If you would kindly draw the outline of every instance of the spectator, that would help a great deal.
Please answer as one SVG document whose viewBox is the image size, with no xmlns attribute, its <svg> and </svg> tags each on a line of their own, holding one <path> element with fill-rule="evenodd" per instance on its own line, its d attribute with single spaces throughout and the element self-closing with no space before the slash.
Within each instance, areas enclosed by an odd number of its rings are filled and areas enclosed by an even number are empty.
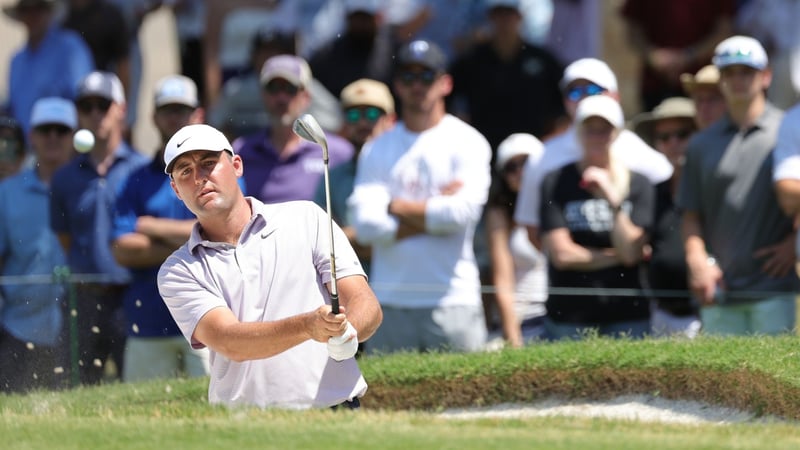
<svg viewBox="0 0 800 450">
<path fill-rule="evenodd" d="M 366 274 L 370 273 L 371 248 L 358 243 L 355 229 L 351 224 L 347 198 L 352 194 L 356 175 L 357 158 L 366 142 L 375 138 L 394 126 L 396 119 L 394 100 L 388 86 L 378 81 L 369 79 L 360 79 L 348 85 L 342 90 L 341 103 L 345 122 L 340 134 L 353 145 L 355 152 L 353 158 L 329 170 L 331 205 L 332 216 L 348 238 L 360 260 Z M 324 182 L 319 182 L 312 200 L 323 208 L 326 208 L 326 195 Z"/>
<path fill-rule="evenodd" d="M 694 73 L 710 61 L 715 44 L 732 34 L 735 8 L 733 0 L 718 0 L 699 2 L 692 0 L 651 1 L 645 0 L 626 0 L 620 12 L 627 26 L 628 41 L 641 58 L 640 93 L 643 110 L 650 111 L 664 98 L 683 95 L 679 80 L 679 74 L 686 72 Z"/>
<path fill-rule="evenodd" d="M 296 37 L 294 33 L 275 31 L 270 27 L 263 27 L 254 34 L 251 46 L 251 70 L 231 78 L 224 84 L 219 100 L 210 111 L 209 123 L 220 129 L 231 139 L 249 135 L 268 127 L 270 118 L 262 100 L 263 88 L 260 78 L 260 72 L 266 61 L 271 57 L 283 54 L 296 54 Z M 342 123 L 339 101 L 317 80 L 312 78 L 308 88 L 311 96 L 311 102 L 307 111 L 314 116 L 325 130 L 338 130 Z"/>
<path fill-rule="evenodd" d="M 547 315 L 546 326 L 549 334 L 555 339 L 580 338 L 592 331 L 605 336 L 627 336 L 640 339 L 650 331 L 649 304 L 642 295 L 621 295 L 617 290 L 641 290 L 639 272 L 644 246 L 647 242 L 647 232 L 653 221 L 654 189 L 645 176 L 630 170 L 618 161 L 619 156 L 612 152 L 612 144 L 624 126 L 623 110 L 617 101 L 608 96 L 598 95 L 585 98 L 577 106 L 575 117 L 577 125 L 576 135 L 582 150 L 582 159 L 548 173 L 542 183 L 541 231 L 543 249 L 548 256 L 550 287 L 562 289 L 587 289 L 595 291 L 590 295 L 575 293 L 550 293 L 546 303 Z"/>
<path fill-rule="evenodd" d="M 792 220 L 781 211 L 772 183 L 773 154 L 783 113 L 768 102 L 765 92 L 771 81 L 767 55 L 760 43 L 751 37 L 735 36 L 721 42 L 716 48 L 713 62 L 720 70 L 720 85 L 728 110 L 724 118 L 697 134 L 689 143 L 676 204 L 683 210 L 682 224 L 690 288 L 701 304 L 701 318 L 705 333 L 726 335 L 775 334 L 792 332 L 795 325 L 795 295 L 800 285 L 795 269 L 794 234 Z"/>
<path fill-rule="evenodd" d="M 344 0 L 346 24 L 342 34 L 331 40 L 315 51 L 309 59 L 309 64 L 313 72 L 328 91 L 338 96 L 346 85 L 360 78 L 368 78 L 388 83 L 390 81 L 395 45 L 390 29 L 382 24 L 381 3 L 377 0 Z"/>
<path fill-rule="evenodd" d="M 166 378 L 180 375 L 193 376 L 208 376 L 208 351 L 188 347 L 159 293 L 156 280 L 159 268 L 166 258 L 188 240 L 196 218 L 173 193 L 169 178 L 164 176 L 163 149 L 170 137 L 185 125 L 203 122 L 203 110 L 199 106 L 197 87 L 190 78 L 179 75 L 163 77 L 156 85 L 153 120 L 161 138 L 161 143 L 151 163 L 132 172 L 116 200 L 112 238 L 112 250 L 117 262 L 131 271 L 131 283 L 124 296 L 124 305 L 127 327 L 123 381 L 138 381 L 155 378 Z"/>
<path fill-rule="evenodd" d="M 418 40 L 405 45 L 398 54 L 394 87 L 401 104 L 401 123 L 366 145 L 359 157 L 354 192 L 348 201 L 359 242 L 373 246 L 371 280 L 384 311 L 384 324 L 368 343 L 367 350 L 373 352 L 389 352 L 407 349 L 422 351 L 444 348 L 459 351 L 475 351 L 484 347 L 487 334 L 481 302 L 481 285 L 472 245 L 474 232 L 488 195 L 491 150 L 485 138 L 473 128 L 445 111 L 444 99 L 452 90 L 452 78 L 446 72 L 446 55 L 434 43 Z"/>
<path fill-rule="evenodd" d="M 701 325 L 697 303 L 689 298 L 688 276 L 682 242 L 680 212 L 674 202 L 676 196 L 689 139 L 697 129 L 694 104 L 689 98 L 673 97 L 663 101 L 651 112 L 643 113 L 633 119 L 634 131 L 657 150 L 665 155 L 674 168 L 672 177 L 656 186 L 655 216 L 650 237 L 652 251 L 647 267 L 648 286 L 655 291 L 651 314 L 651 331 L 654 336 L 681 336 L 693 338 L 699 333 Z"/>
<path fill-rule="evenodd" d="M 722 117 L 726 111 L 726 106 L 725 101 L 719 88 L 719 70 L 713 65 L 708 65 L 701 68 L 695 75 L 687 73 L 681 75 L 681 82 L 684 90 L 694 103 L 696 114 L 695 119 L 697 128 L 701 130 L 705 129 Z"/>
<path fill-rule="evenodd" d="M 81 383 L 92 384 L 100 382 L 104 378 L 106 358 L 110 356 L 117 369 L 116 377 L 120 377 L 124 371 L 123 358 L 125 339 L 125 324 L 122 302 L 130 277 L 129 271 L 115 262 L 111 249 L 111 234 L 115 200 L 121 186 L 131 173 L 146 162 L 146 158 L 132 149 L 123 139 L 125 124 L 125 100 L 123 87 L 116 75 L 108 72 L 92 72 L 80 82 L 76 103 L 79 126 L 93 132 L 96 144 L 88 153 L 77 156 L 54 174 L 52 182 L 50 218 L 51 226 L 65 250 L 71 273 L 93 276 L 76 285 L 78 300 L 77 315 L 80 364 L 79 376 Z"/>
<path fill-rule="evenodd" d="M 202 93 L 206 92 L 205 74 L 203 62 L 203 39 L 207 21 L 207 0 L 169 0 L 159 2 L 171 7 L 174 12 L 180 57 L 181 73 L 191 79 L 196 84 L 202 100 Z"/>
<path fill-rule="evenodd" d="M 559 60 L 563 66 L 582 58 L 597 58 L 602 54 L 603 42 L 603 3 L 592 0 L 552 0 L 552 15 L 546 46 Z"/>
<path fill-rule="evenodd" d="M 77 125 L 76 109 L 70 100 L 47 96 L 37 101 L 32 110 L 30 141 L 36 164 L 4 180 L 0 185 L 0 264 L 3 276 L 51 276 L 56 268 L 65 265 L 65 257 L 57 238 L 48 226 L 50 181 L 54 172 L 68 161 L 73 154 L 71 136 Z M 58 371 L 67 363 L 66 352 L 68 347 L 60 342 L 66 301 L 64 286 L 56 283 L 41 284 L 31 283 L 5 283 L 0 288 L 4 302 L 0 302 L 0 360 L 5 368 L 0 372 L 0 392 L 17 392 L 66 386 L 64 371 Z"/>
<path fill-rule="evenodd" d="M 86 42 L 92 53 L 96 68 L 101 71 L 114 72 L 118 77 L 127 91 L 130 79 L 130 35 L 126 21 L 119 7 L 105 0 L 68 0 L 67 14 L 63 24 L 64 28 L 76 31 Z"/>
<path fill-rule="evenodd" d="M 30 132 L 30 121 L 33 104 L 41 97 L 53 96 L 74 99 L 79 81 L 95 68 L 91 52 L 81 37 L 73 31 L 60 28 L 54 21 L 55 0 L 18 0 L 14 6 L 3 8 L 4 13 L 23 24 L 27 33 L 27 41 L 24 47 L 13 55 L 10 65 L 8 88 L 9 97 L 8 102 L 10 112 L 21 125 L 26 135 Z"/>
<path fill-rule="evenodd" d="M 237 139 L 233 144 L 235 150 L 248 165 L 248 170 L 243 176 L 248 193 L 266 203 L 272 203 L 293 200 L 311 200 L 323 172 L 322 152 L 318 145 L 301 140 L 292 130 L 293 122 L 310 106 L 311 94 L 308 89 L 312 80 L 310 68 L 304 59 L 291 55 L 278 55 L 267 60 L 261 73 L 262 97 L 265 107 L 271 118 L 269 127 L 253 134 Z M 353 157 L 353 148 L 347 141 L 330 133 L 327 137 L 331 169 Z"/>
<path fill-rule="evenodd" d="M 522 169 L 528 160 L 534 165 L 544 151 L 542 143 L 532 135 L 517 133 L 509 136 L 500 144 L 494 168 L 500 174 L 490 193 L 486 209 L 486 221 L 493 279 L 503 338 L 511 347 L 521 347 L 523 343 L 545 338 L 544 320 L 548 286 L 546 257 L 530 243 L 524 227 L 513 222 L 513 214 L 517 195 L 520 189 Z"/>
<path fill-rule="evenodd" d="M 542 138 L 564 127 L 567 121 L 558 85 L 564 69 L 549 51 L 523 41 L 520 32 L 522 17 L 518 0 L 490 0 L 487 14 L 491 25 L 490 37 L 487 42 L 474 45 L 452 63 L 451 69 L 454 85 L 449 108 L 456 115 L 467 121 L 485 136 L 494 150 L 503 139 L 514 132 L 526 132 Z"/>
<path fill-rule="evenodd" d="M 4 179 L 15 174 L 20 170 L 26 155 L 26 150 L 24 133 L 20 125 L 13 117 L 5 115 L 0 115 L 0 180 Z"/>
<path fill-rule="evenodd" d="M 354 358 L 358 341 L 369 338 L 382 321 L 380 308 L 354 253 L 340 229 L 330 223 L 324 211 L 309 201 L 266 205 L 251 197 L 245 197 L 237 183 L 245 165 L 221 132 L 206 125 L 190 125 L 178 131 L 166 145 L 165 164 L 175 193 L 198 218 L 189 241 L 167 259 L 158 274 L 159 290 L 187 340 L 195 348 L 210 348 L 212 369 L 208 392 L 209 401 L 229 406 L 242 405 L 289 408 L 357 407 L 367 387 Z M 339 314 L 332 315 L 328 292 L 333 264 L 329 239 L 332 234 L 337 252 L 335 264 L 341 307 Z"/>
<path fill-rule="evenodd" d="M 549 172 L 579 160 L 582 153 L 575 127 L 571 126 L 565 133 L 545 142 L 545 151 L 537 165 L 527 165 L 523 170 L 523 180 L 515 211 L 515 220 L 527 227 L 530 239 L 540 249 L 538 230 L 540 223 L 541 188 L 542 178 Z M 601 60 L 586 58 L 574 62 L 566 68 L 560 84 L 563 90 L 565 108 L 569 116 L 574 118 L 578 102 L 587 96 L 604 95 L 619 100 L 616 77 L 609 67 Z M 615 157 L 618 162 L 625 165 L 631 170 L 645 175 L 653 185 L 669 179 L 672 173 L 672 167 L 666 158 L 646 144 L 631 131 L 623 129 L 617 133 L 617 138 L 612 144 Z"/>
<path fill-rule="evenodd" d="M 393 26 L 395 35 L 401 43 L 405 44 L 417 39 L 432 42 L 443 50 L 449 63 L 480 37 L 485 18 L 484 6 L 480 1 L 442 0 L 393 0 L 386 5 L 385 14 Z"/>
<path fill-rule="evenodd" d="M 796 18 L 800 16 L 800 4 L 793 0 L 749 0 L 737 11 L 736 20 L 737 31 L 741 34 L 750 36 L 756 39 L 764 45 L 769 57 L 772 74 L 772 79 L 767 95 L 769 101 L 779 108 L 786 109 L 792 106 L 797 100 L 800 93 L 800 65 L 798 61 L 798 52 L 800 52 L 800 35 L 797 28 Z"/>
</svg>

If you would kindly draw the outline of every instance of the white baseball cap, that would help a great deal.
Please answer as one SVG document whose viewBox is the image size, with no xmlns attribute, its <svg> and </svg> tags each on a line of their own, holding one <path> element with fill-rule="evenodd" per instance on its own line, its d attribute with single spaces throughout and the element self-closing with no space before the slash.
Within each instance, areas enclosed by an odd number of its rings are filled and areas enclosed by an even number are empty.
<svg viewBox="0 0 800 450">
<path fill-rule="evenodd" d="M 570 64 L 565 68 L 563 76 L 560 82 L 560 86 L 562 90 L 575 80 L 584 79 L 593 83 L 611 92 L 618 92 L 617 77 L 606 63 L 598 59 L 592 58 L 583 58 L 575 61 Z"/>
<path fill-rule="evenodd" d="M 501 171 L 507 162 L 513 158 L 520 155 L 526 155 L 538 159 L 544 151 L 544 147 L 541 141 L 533 135 L 526 133 L 515 133 L 510 135 L 499 144 L 495 161 L 495 169 Z"/>
<path fill-rule="evenodd" d="M 73 102 L 59 97 L 44 97 L 36 101 L 32 108 L 30 123 L 31 129 L 41 125 L 54 124 L 63 125 L 73 130 L 77 128 L 77 114 L 75 106 Z"/>
<path fill-rule="evenodd" d="M 625 123 L 622 109 L 618 101 L 608 96 L 602 95 L 597 95 L 584 98 L 578 103 L 575 116 L 576 123 L 582 123 L 587 119 L 591 117 L 600 117 L 604 119 L 617 129 L 623 128 Z"/>
<path fill-rule="evenodd" d="M 760 70 L 765 69 L 768 63 L 767 53 L 759 41 L 751 37 L 738 35 L 728 38 L 719 43 L 715 49 L 714 55 L 712 59 L 713 64 L 719 68 L 726 67 L 732 65 L 745 65 Z"/>
<path fill-rule="evenodd" d="M 81 80 L 78 87 L 77 99 L 95 96 L 105 98 L 119 104 L 125 104 L 125 96 L 124 89 L 120 80 L 114 73 L 101 71 L 95 71 L 90 73 Z"/>
<path fill-rule="evenodd" d="M 159 80 L 156 85 L 154 104 L 156 108 L 170 104 L 180 104 L 195 108 L 199 105 L 197 90 L 197 86 L 193 80 L 183 75 L 170 75 Z"/>
<path fill-rule="evenodd" d="M 214 151 L 229 151 L 233 156 L 234 152 L 232 146 L 224 134 L 215 128 L 205 124 L 194 124 L 185 126 L 176 132 L 168 141 L 164 151 L 165 173 L 169 175 L 172 169 L 172 165 L 177 158 L 181 155 L 188 152 L 197 150 Z"/>
</svg>

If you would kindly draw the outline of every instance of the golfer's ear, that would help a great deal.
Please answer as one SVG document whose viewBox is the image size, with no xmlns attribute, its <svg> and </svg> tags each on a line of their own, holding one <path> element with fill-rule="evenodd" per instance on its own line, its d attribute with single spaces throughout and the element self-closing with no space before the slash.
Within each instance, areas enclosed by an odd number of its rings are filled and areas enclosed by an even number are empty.
<svg viewBox="0 0 800 450">
<path fill-rule="evenodd" d="M 170 185 L 172 188 L 178 199 L 182 200 L 181 196 L 176 186 L 174 179 L 170 176 Z"/>
<path fill-rule="evenodd" d="M 231 157 L 231 162 L 235 170 L 235 173 L 237 177 L 241 177 L 243 174 L 243 161 L 240 155 L 236 154 Z"/>
</svg>

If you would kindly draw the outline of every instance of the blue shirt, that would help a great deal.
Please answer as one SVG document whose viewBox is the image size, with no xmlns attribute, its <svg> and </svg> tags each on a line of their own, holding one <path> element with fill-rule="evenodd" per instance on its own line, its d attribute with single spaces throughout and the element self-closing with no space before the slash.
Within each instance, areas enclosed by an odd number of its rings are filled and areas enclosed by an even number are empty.
<svg viewBox="0 0 800 450">
<path fill-rule="evenodd" d="M 303 141 L 293 153 L 284 159 L 278 153 L 277 149 L 272 145 L 268 131 L 262 131 L 234 141 L 233 146 L 235 153 L 240 155 L 244 163 L 244 179 L 248 194 L 265 203 L 274 203 L 295 200 L 312 200 L 317 185 L 323 178 L 324 165 L 322 157 L 322 150 L 319 145 Z M 345 139 L 336 135 L 326 133 L 329 153 L 329 167 L 332 168 L 351 159 L 354 153 L 353 146 Z"/>
<path fill-rule="evenodd" d="M 181 220 L 195 219 L 195 216 L 175 194 L 171 186 L 169 177 L 164 173 L 165 165 L 160 153 L 151 163 L 132 172 L 123 186 L 117 200 L 111 236 L 112 241 L 127 233 L 135 233 L 138 216 L 148 216 Z M 160 295 L 157 284 L 157 277 L 160 265 L 147 268 L 131 269 L 131 283 L 125 294 L 124 304 L 129 336 L 147 337 L 180 336 L 180 331 Z"/>
<path fill-rule="evenodd" d="M 55 267 L 66 264 L 61 245 L 49 227 L 49 188 L 40 181 L 33 169 L 26 169 L 0 183 L 0 255 L 3 276 L 52 275 Z M 59 302 L 64 301 L 65 292 L 63 284 L 43 283 L 27 283 L 13 284 L 7 283 L 0 286 L 6 304 L 0 310 L 0 322 L 5 329 L 19 340 L 40 345 L 54 345 L 62 326 L 62 315 Z"/>
<path fill-rule="evenodd" d="M 129 282 L 130 275 L 127 269 L 119 265 L 114 258 L 110 248 L 113 214 L 117 196 L 124 182 L 132 172 L 148 162 L 146 157 L 133 151 L 127 144 L 123 143 L 115 150 L 115 159 L 105 176 L 100 176 L 86 153 L 75 157 L 65 166 L 58 170 L 53 177 L 51 199 L 51 226 L 56 233 L 67 233 L 71 239 L 71 245 L 67 256 L 69 265 L 73 274 L 94 274 L 107 276 L 104 282 L 112 284 L 124 284 Z"/>
<path fill-rule="evenodd" d="M 15 54 L 11 61 L 9 73 L 9 97 L 8 102 L 11 113 L 22 126 L 27 134 L 30 130 L 30 120 L 33 104 L 42 97 L 54 96 L 74 100 L 80 80 L 95 69 L 92 55 L 87 45 L 77 33 L 54 26 L 49 29 L 39 46 L 33 48 L 28 44 Z"/>
</svg>

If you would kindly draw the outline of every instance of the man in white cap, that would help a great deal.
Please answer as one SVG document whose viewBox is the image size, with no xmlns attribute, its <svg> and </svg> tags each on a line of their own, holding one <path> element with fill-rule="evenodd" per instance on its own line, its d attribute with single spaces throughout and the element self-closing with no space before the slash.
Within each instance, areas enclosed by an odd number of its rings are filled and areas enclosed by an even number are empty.
<svg viewBox="0 0 800 450">
<path fill-rule="evenodd" d="M 77 126 L 77 115 L 72 101 L 56 97 L 44 97 L 34 104 L 30 121 L 32 129 L 29 136 L 35 164 L 0 183 L 0 264 L 3 276 L 49 276 L 66 262 L 64 252 L 49 225 L 49 193 L 53 173 L 73 156 L 72 135 Z M 46 284 L 21 283 L 1 285 L 0 290 L 4 303 L 0 308 L 0 356 L 5 368 L 0 373 L 0 392 L 12 392 L 38 388 L 53 388 L 66 385 L 65 371 L 58 371 L 66 364 L 69 346 L 63 341 L 62 327 L 67 309 L 64 285 L 58 283 Z"/>
<path fill-rule="evenodd" d="M 115 200 L 121 186 L 131 172 L 147 162 L 147 158 L 133 150 L 123 139 L 126 112 L 124 91 L 121 82 L 113 73 L 96 71 L 89 74 L 80 82 L 76 104 L 80 127 L 92 131 L 96 142 L 88 153 L 78 155 L 54 175 L 52 183 L 50 222 L 66 252 L 70 270 L 76 274 L 90 274 L 96 277 L 90 282 L 81 282 L 76 285 L 79 298 L 77 312 L 80 359 L 80 382 L 91 384 L 100 382 L 105 375 L 105 362 L 110 355 L 118 371 L 115 376 L 122 376 L 125 336 L 122 298 L 130 279 L 130 271 L 116 262 L 111 250 L 111 232 Z"/>
<path fill-rule="evenodd" d="M 772 81 L 766 51 L 757 40 L 744 36 L 735 36 L 718 43 L 712 63 L 720 69 L 720 86 L 729 111 L 723 118 L 694 136 L 689 143 L 677 201 L 683 212 L 682 223 L 690 289 L 700 304 L 704 331 L 711 334 L 738 335 L 791 333 L 795 326 L 795 295 L 800 285 L 794 266 L 795 262 L 793 222 L 781 211 L 772 183 L 773 154 L 783 113 L 767 101 L 765 92 Z"/>
<path fill-rule="evenodd" d="M 129 176 L 116 200 L 112 236 L 112 250 L 118 263 L 131 270 L 131 283 L 125 293 L 124 304 L 127 327 L 123 381 L 137 381 L 178 376 L 203 376 L 208 374 L 208 353 L 204 350 L 195 350 L 187 345 L 158 292 L 156 279 L 158 270 L 166 257 L 188 240 L 192 227 L 196 221 L 194 216 L 172 192 L 169 179 L 164 176 L 163 152 L 168 139 L 184 126 L 203 122 L 203 109 L 199 107 L 197 86 L 190 78 L 180 75 L 170 75 L 156 82 L 153 120 L 163 140 L 151 163 L 141 167 Z"/>
<path fill-rule="evenodd" d="M 549 172 L 580 159 L 581 151 L 577 138 L 574 123 L 566 132 L 546 142 L 544 154 L 536 166 L 532 164 L 525 167 L 523 174 L 523 185 L 519 196 L 515 213 L 515 221 L 527 226 L 531 241 L 539 248 L 539 238 L 538 233 L 541 183 L 544 176 Z M 584 58 L 574 62 L 565 69 L 561 84 L 564 97 L 565 108 L 570 116 L 574 118 L 578 103 L 586 97 L 596 95 L 606 95 L 618 101 L 619 97 L 616 77 L 605 62 L 593 58 Z M 672 173 L 672 166 L 666 158 L 648 145 L 631 131 L 622 129 L 614 142 L 612 149 L 618 161 L 629 168 L 646 176 L 652 184 L 656 184 L 669 179 Z"/>
<path fill-rule="evenodd" d="M 159 291 L 187 341 L 195 348 L 208 347 L 211 353 L 211 377 L 207 396 L 211 403 L 286 408 L 356 407 L 367 388 L 354 357 L 359 342 L 371 337 L 381 321 L 381 310 L 355 254 L 340 227 L 330 223 L 325 211 L 307 200 L 268 205 L 252 197 L 245 197 L 237 183 L 246 165 L 221 132 L 203 124 L 183 127 L 168 141 L 164 155 L 165 172 L 169 174 L 174 192 L 197 217 L 190 239 L 164 262 L 158 274 Z M 336 251 L 335 272 L 341 310 L 334 315 L 328 302 L 332 268 L 329 234 L 332 225 Z"/>
</svg>

